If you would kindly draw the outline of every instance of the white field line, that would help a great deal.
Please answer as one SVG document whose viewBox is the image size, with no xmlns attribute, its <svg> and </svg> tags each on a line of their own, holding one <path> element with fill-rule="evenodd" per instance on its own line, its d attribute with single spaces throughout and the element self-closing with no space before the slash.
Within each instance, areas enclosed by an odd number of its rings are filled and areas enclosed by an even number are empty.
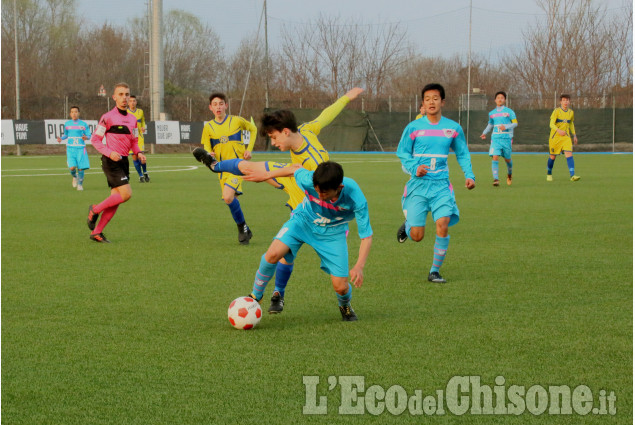
<svg viewBox="0 0 635 425">
<path fill-rule="evenodd" d="M 56 168 L 54 169 L 39 169 L 11 170 L 3 170 L 2 177 L 29 177 L 52 176 L 67 176 L 69 173 L 67 169 L 61 169 L 66 172 L 60 173 L 55 173 L 21 174 L 18 175 L 14 174 L 5 174 L 6 172 L 17 171 L 48 171 L 61 170 Z M 201 167 L 195 166 L 156 166 L 151 169 L 152 173 L 170 172 L 174 172 L 191 171 L 197 169 Z M 96 170 L 94 171 L 88 171 L 84 173 L 87 175 L 103 174 L 102 170 Z M 169 168 L 162 170 L 156 168 Z"/>
</svg>

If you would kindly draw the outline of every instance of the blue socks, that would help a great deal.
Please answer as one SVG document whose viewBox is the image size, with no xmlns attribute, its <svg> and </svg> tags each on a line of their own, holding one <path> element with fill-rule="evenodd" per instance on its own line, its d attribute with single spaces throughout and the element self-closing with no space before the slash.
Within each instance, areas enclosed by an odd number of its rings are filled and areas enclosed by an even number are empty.
<svg viewBox="0 0 635 425">
<path fill-rule="evenodd" d="M 232 174 L 241 176 L 244 174 L 239 170 L 238 164 L 244 160 L 236 157 L 235 159 L 224 160 L 217 163 L 214 169 L 217 172 L 228 172 Z"/>
<path fill-rule="evenodd" d="M 236 223 L 237 224 L 243 224 L 245 223 L 245 219 L 243 213 L 241 209 L 240 204 L 237 198 L 233 198 L 235 199 L 229 204 L 227 204 L 231 212 L 232 216 Z"/>
<path fill-rule="evenodd" d="M 265 259 L 265 254 L 263 254 L 261 258 L 260 266 L 256 273 L 252 291 L 252 293 L 256 298 L 258 300 L 262 299 L 265 289 L 268 283 L 271 279 L 276 270 L 277 263 L 275 264 L 268 263 Z"/>
<path fill-rule="evenodd" d="M 70 169 L 70 175 L 71 173 L 72 177 L 77 177 L 77 174 L 76 169 L 72 169 L 71 171 Z"/>
<path fill-rule="evenodd" d="M 499 180 L 499 161 L 497 160 L 492 160 L 492 171 L 494 180 Z"/>
<path fill-rule="evenodd" d="M 349 282 L 348 287 L 348 291 L 346 294 L 342 295 L 338 294 L 340 293 L 335 293 L 337 294 L 338 302 L 339 306 L 345 306 L 350 304 L 352 296 L 352 287 Z"/>
<path fill-rule="evenodd" d="M 78 175 L 78 185 L 83 185 L 84 177 L 84 170 L 79 170 Z"/>
<path fill-rule="evenodd" d="M 147 168 L 146 163 L 141 163 L 141 166 L 144 174 L 147 173 Z"/>
<path fill-rule="evenodd" d="M 133 164 L 140 178 L 141 177 L 143 176 L 141 169 L 141 161 L 137 159 L 138 160 L 133 160 Z"/>
<path fill-rule="evenodd" d="M 573 156 L 565 158 L 567 159 L 567 163 L 571 177 L 575 174 L 574 170 L 575 170 L 574 164 L 574 160 Z"/>
<path fill-rule="evenodd" d="M 434 272 L 438 272 L 445 258 L 448 247 L 449 246 L 450 236 L 445 237 L 441 237 L 437 235 L 436 238 L 434 248 L 434 253 L 433 264 L 430 270 L 430 273 Z"/>
<path fill-rule="evenodd" d="M 553 164 L 554 166 L 555 159 L 551 159 L 549 156 L 547 164 L 547 174 L 550 175 L 552 174 Z"/>
<path fill-rule="evenodd" d="M 506 162 L 507 165 L 508 175 L 512 175 L 512 167 L 513 161 L 510 160 L 508 163 Z"/>
<path fill-rule="evenodd" d="M 280 296 L 284 298 L 285 289 L 292 273 L 293 269 L 293 264 L 286 264 L 278 262 L 276 267 L 275 276 L 275 287 L 274 291 L 280 292 Z"/>
</svg>

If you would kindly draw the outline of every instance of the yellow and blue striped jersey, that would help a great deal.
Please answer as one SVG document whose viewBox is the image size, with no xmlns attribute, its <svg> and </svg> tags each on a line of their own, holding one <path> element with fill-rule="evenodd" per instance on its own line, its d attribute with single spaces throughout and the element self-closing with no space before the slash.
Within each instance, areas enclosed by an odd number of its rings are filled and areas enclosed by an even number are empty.
<svg viewBox="0 0 635 425">
<path fill-rule="evenodd" d="M 574 114 L 573 110 L 569 108 L 567 111 L 563 110 L 560 106 L 553 111 L 550 120 L 550 129 L 551 127 L 550 140 L 557 136 L 559 136 L 556 131 L 559 129 L 565 131 L 568 135 L 559 137 L 571 137 L 575 136 L 574 119 Z"/>
<path fill-rule="evenodd" d="M 320 133 L 321 129 L 331 123 L 350 101 L 347 96 L 343 96 L 334 103 L 322 111 L 322 112 L 315 120 L 301 124 L 298 128 L 298 132 L 303 136 L 304 140 L 299 149 L 290 151 L 292 163 L 299 163 L 307 170 L 314 171 L 320 163 L 325 162 L 329 160 L 329 154 L 319 141 L 317 137 Z"/>
<path fill-rule="evenodd" d="M 246 150 L 252 151 L 257 135 L 257 127 L 252 123 L 239 116 L 227 115 L 224 120 L 220 123 L 213 119 L 205 123 L 202 135 L 201 142 L 207 152 L 213 152 L 216 157 L 219 161 L 237 158 L 242 158 L 245 151 L 245 147 L 242 138 L 242 131 L 247 129 L 250 133 L 250 143 Z"/>
<path fill-rule="evenodd" d="M 137 127 L 138 129 L 145 128 L 146 126 L 145 118 L 143 110 L 139 108 L 138 108 L 133 111 L 129 109 L 128 108 L 128 112 L 129 112 L 135 116 L 137 121 Z M 139 133 L 138 137 L 141 142 L 142 142 L 144 138 L 143 134 L 140 130 Z"/>
</svg>

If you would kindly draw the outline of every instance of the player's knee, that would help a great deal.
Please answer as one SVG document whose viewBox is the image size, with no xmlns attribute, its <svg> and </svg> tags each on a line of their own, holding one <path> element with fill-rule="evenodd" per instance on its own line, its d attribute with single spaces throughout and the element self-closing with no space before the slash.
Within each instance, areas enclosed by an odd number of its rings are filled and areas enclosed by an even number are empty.
<svg viewBox="0 0 635 425">
<path fill-rule="evenodd" d="M 413 227 L 410 231 L 410 237 L 413 241 L 418 242 L 420 242 L 424 237 L 425 231 L 425 227 L 417 228 Z"/>
<path fill-rule="evenodd" d="M 340 295 L 345 295 L 348 293 L 349 289 L 348 279 L 345 277 L 333 277 L 332 280 L 334 290 Z"/>
<path fill-rule="evenodd" d="M 232 203 L 234 199 L 234 196 L 232 195 L 223 195 L 223 201 L 228 205 Z"/>
<path fill-rule="evenodd" d="M 265 254 L 265 261 L 266 261 L 270 264 L 274 264 L 281 260 L 283 258 L 277 252 L 270 250 L 268 250 Z"/>
</svg>

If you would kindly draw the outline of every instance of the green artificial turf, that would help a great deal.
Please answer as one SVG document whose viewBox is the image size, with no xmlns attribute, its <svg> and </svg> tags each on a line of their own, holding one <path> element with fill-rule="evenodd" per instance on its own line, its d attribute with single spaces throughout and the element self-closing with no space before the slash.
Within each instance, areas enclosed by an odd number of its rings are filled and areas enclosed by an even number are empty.
<svg viewBox="0 0 635 425">
<path fill-rule="evenodd" d="M 449 160 L 461 221 L 450 229 L 451 243 L 441 272 L 449 282 L 443 286 L 426 281 L 433 254 L 434 226 L 429 218 L 425 240 L 398 244 L 395 233 L 403 221 L 400 199 L 407 178 L 394 154 L 332 154 L 330 158 L 343 164 L 346 176 L 356 179 L 368 199 L 374 236 L 363 287 L 353 291 L 353 305 L 360 321 L 343 324 L 329 277 L 319 269 L 319 257 L 307 245 L 300 251 L 285 299 L 285 311 L 276 317 L 266 314 L 273 284 L 268 287 L 263 303 L 264 317 L 253 331 L 237 331 L 228 324 L 227 307 L 232 299 L 249 293 L 260 258 L 289 214 L 284 193 L 264 184 L 246 183 L 240 201 L 254 236 L 249 246 L 238 245 L 236 226 L 221 199 L 217 178 L 188 155 L 153 155 L 148 158 L 149 185 L 132 180 L 133 194 L 104 231 L 112 244 L 90 242 L 86 221 L 87 205 L 102 201 L 109 193 L 96 156 L 80 193 L 72 188 L 64 157 L 2 157 L 2 424 L 168 424 L 433 423 L 516 424 L 632 423 L 633 271 L 633 155 L 575 155 L 576 171 L 583 179 L 570 183 L 564 157 L 556 160 L 553 183 L 545 181 L 546 155 L 514 155 L 514 184 L 492 188 L 489 156 L 472 155 L 477 187 L 472 192 L 464 188 L 464 178 L 454 158 Z M 504 377 L 504 386 L 589 386 L 597 403 L 599 391 L 615 392 L 617 415 L 531 415 L 510 415 L 446 414 L 423 417 L 410 413 L 372 415 L 362 400 L 363 415 L 339 414 L 343 376 L 364 376 L 364 392 L 375 384 L 387 390 L 397 384 L 411 396 L 418 390 L 434 397 L 454 376 L 479 376 L 482 384 L 494 388 L 496 376 Z M 319 376 L 316 397 L 326 397 L 327 415 L 305 415 L 302 408 L 311 404 L 302 376 Z M 350 265 L 356 262 L 359 240 L 354 223 L 349 234 Z M 255 160 L 287 160 L 288 154 L 254 154 Z"/>
</svg>

